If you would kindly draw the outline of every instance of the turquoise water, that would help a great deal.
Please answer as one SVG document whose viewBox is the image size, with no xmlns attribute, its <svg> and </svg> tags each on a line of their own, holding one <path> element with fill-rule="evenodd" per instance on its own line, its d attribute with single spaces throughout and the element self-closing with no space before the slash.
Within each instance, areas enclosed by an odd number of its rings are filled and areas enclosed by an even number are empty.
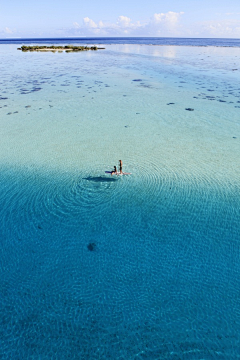
<svg viewBox="0 0 240 360">
<path fill-rule="evenodd" d="M 106 45 L 103 51 L 72 54 L 58 53 L 23 53 L 16 50 L 16 45 L 0 45 L 0 138 L 0 218 L 1 224 L 0 295 L 0 358 L 8 359 L 238 359 L 240 351 L 240 306 L 239 302 L 240 270 L 240 212 L 239 208 L 240 152 L 240 73 L 239 65 L 240 48 L 165 46 L 134 45 Z M 105 175 L 105 170 L 112 170 L 121 158 L 123 162 L 123 170 L 133 174 L 129 176 L 113 177 Z"/>
</svg>

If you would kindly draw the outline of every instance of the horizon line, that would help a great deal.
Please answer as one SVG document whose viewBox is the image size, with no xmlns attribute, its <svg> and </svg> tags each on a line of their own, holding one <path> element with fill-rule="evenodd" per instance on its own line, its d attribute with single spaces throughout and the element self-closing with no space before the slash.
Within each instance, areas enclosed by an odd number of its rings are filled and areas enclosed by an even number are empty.
<svg viewBox="0 0 240 360">
<path fill-rule="evenodd" d="M 180 37 L 160 36 L 162 37 L 156 36 L 127 36 L 129 37 L 121 36 L 72 36 L 65 36 L 61 37 L 14 37 L 0 38 L 0 41 L 15 40 L 30 40 L 51 39 L 61 39 L 59 40 L 66 39 L 116 39 L 129 39 L 133 38 L 138 39 L 144 38 L 149 39 L 147 38 L 163 39 L 167 38 L 168 39 L 219 39 L 236 40 L 240 40 L 240 38 L 236 38 L 212 37 Z"/>
</svg>

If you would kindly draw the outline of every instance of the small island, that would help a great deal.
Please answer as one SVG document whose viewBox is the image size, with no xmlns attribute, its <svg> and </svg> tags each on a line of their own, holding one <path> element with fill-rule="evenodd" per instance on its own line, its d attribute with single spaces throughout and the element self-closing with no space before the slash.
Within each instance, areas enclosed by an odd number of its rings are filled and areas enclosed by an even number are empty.
<svg viewBox="0 0 240 360">
<path fill-rule="evenodd" d="M 68 53 L 71 52 L 75 52 L 92 50 L 97 51 L 95 50 L 104 49 L 106 48 L 100 48 L 96 46 L 86 47 L 88 46 L 75 46 L 71 45 L 61 46 L 53 46 L 55 45 L 49 46 L 28 46 L 24 45 L 20 47 L 22 48 L 17 48 L 17 50 L 20 50 L 24 52 L 33 51 L 39 51 L 43 52 L 47 51 L 56 52 L 62 52 L 64 51 Z"/>
</svg>

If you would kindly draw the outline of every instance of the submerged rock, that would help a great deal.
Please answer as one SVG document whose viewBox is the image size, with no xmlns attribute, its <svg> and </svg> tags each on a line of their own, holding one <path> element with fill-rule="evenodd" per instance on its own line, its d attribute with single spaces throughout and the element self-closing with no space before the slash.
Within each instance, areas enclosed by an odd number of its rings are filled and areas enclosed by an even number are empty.
<svg viewBox="0 0 240 360">
<path fill-rule="evenodd" d="M 87 246 L 88 250 L 90 251 L 94 251 L 96 247 L 96 244 L 94 243 L 89 243 Z"/>
</svg>

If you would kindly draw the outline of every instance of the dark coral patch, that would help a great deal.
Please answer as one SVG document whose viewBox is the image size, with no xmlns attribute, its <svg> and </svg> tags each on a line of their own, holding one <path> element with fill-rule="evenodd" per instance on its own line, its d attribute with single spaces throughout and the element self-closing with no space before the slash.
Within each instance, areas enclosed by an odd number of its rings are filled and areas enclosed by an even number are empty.
<svg viewBox="0 0 240 360">
<path fill-rule="evenodd" d="M 33 92 L 39 91 L 43 88 L 40 87 L 38 88 L 34 88 L 30 91 Z"/>
<path fill-rule="evenodd" d="M 94 243 L 89 243 L 87 246 L 88 250 L 90 251 L 94 251 L 96 247 L 96 244 Z"/>
</svg>

